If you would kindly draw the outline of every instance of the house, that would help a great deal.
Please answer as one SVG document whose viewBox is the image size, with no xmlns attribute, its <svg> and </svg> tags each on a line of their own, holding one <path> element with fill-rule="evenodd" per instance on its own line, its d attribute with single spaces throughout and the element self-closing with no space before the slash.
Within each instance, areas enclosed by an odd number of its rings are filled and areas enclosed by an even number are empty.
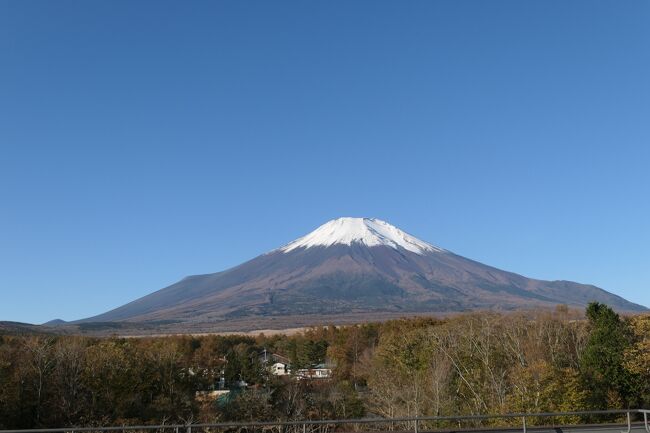
<svg viewBox="0 0 650 433">
<path fill-rule="evenodd" d="M 270 366 L 269 369 L 270 373 L 277 376 L 282 376 L 289 375 L 290 373 L 289 365 L 285 363 L 281 362 L 276 362 Z"/>
<path fill-rule="evenodd" d="M 296 375 L 298 380 L 307 379 L 327 379 L 332 377 L 332 369 L 325 364 L 319 364 L 307 369 L 300 369 L 296 371 Z"/>
<path fill-rule="evenodd" d="M 259 358 L 261 363 L 265 366 L 270 373 L 277 376 L 284 376 L 290 374 L 290 363 L 289 359 L 283 356 L 272 353 L 268 353 L 265 348 Z"/>
</svg>

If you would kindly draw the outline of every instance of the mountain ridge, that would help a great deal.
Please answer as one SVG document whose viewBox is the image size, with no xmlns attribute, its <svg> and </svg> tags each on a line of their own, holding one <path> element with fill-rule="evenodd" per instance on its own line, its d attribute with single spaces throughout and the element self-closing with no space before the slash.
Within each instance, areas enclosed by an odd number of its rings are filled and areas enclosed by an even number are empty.
<svg viewBox="0 0 650 433">
<path fill-rule="evenodd" d="M 214 323 L 243 318 L 263 318 L 317 315 L 331 316 L 367 313 L 379 314 L 456 312 L 481 309 L 515 309 L 553 306 L 559 304 L 581 307 L 592 301 L 604 302 L 621 311 L 643 311 L 647 309 L 595 286 L 563 280 L 546 281 L 529 278 L 471 260 L 419 239 L 381 220 L 370 218 L 340 218 L 328 222 L 305 236 L 229 269 L 217 273 L 189 276 L 169 286 L 102 314 L 76 322 L 135 322 Z"/>
</svg>

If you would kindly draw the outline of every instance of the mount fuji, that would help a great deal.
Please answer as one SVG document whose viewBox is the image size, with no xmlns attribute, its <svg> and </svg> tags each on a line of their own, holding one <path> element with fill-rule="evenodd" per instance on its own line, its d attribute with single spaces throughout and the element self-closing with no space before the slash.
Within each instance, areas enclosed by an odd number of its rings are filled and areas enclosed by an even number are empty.
<svg viewBox="0 0 650 433">
<path fill-rule="evenodd" d="M 532 279 L 473 261 L 419 239 L 386 222 L 371 218 L 340 218 L 328 222 L 305 236 L 233 268 L 218 273 L 190 276 L 176 283 L 106 313 L 76 322 L 121 322 L 194 324 L 221 323 L 245 320 L 258 326 L 272 326 L 273 319 L 287 327 L 308 324 L 310 320 L 337 322 L 341 317 L 378 318 L 409 314 L 494 309 L 506 310 L 554 306 L 558 304 L 581 307 L 592 301 L 603 302 L 620 311 L 642 311 L 647 309 L 594 286 L 565 281 L 547 281 Z"/>
</svg>

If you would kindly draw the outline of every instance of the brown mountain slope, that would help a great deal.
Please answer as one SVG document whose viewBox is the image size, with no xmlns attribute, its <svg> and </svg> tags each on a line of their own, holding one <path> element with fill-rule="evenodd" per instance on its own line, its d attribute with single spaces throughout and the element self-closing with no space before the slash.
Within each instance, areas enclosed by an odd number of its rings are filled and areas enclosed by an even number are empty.
<svg viewBox="0 0 650 433">
<path fill-rule="evenodd" d="M 111 321 L 205 323 L 244 318 L 316 315 L 332 317 L 354 313 L 395 313 L 450 312 L 478 309 L 512 309 L 563 304 L 582 307 L 591 301 L 603 302 L 621 311 L 641 311 L 645 308 L 597 287 L 565 281 L 544 281 L 531 279 L 482 264 L 443 250 L 436 250 L 417 253 L 398 247 L 380 245 L 368 246 L 361 242 L 351 242 L 350 245 L 340 244 L 294 248 L 290 251 L 276 250 L 226 271 L 213 274 L 190 276 L 170 286 L 101 315 L 86 319 L 81 322 L 107 322 Z"/>
</svg>

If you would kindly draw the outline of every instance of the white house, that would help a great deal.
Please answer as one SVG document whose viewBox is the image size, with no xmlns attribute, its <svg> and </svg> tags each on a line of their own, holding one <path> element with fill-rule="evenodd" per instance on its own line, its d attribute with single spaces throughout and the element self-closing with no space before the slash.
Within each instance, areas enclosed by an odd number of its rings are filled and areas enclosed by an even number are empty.
<svg viewBox="0 0 650 433">
<path fill-rule="evenodd" d="M 280 376 L 284 376 L 290 374 L 290 370 L 289 369 L 288 364 L 281 362 L 276 362 L 270 366 L 269 370 L 273 375 Z"/>
<path fill-rule="evenodd" d="M 287 358 L 277 354 L 272 353 L 268 353 L 265 348 L 259 357 L 260 361 L 271 374 L 278 376 L 285 376 L 290 374 L 290 360 Z"/>
</svg>

